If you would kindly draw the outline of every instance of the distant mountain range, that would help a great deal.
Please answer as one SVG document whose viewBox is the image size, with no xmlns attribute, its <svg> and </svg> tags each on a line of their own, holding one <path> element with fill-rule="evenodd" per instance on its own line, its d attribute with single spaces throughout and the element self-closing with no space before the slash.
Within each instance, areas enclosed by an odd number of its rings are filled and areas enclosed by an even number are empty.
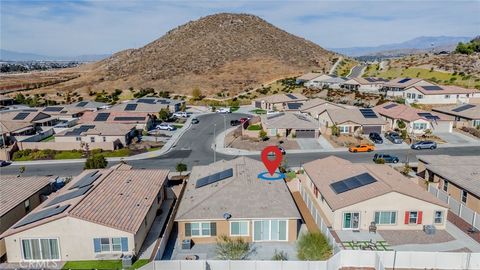
<svg viewBox="0 0 480 270">
<path fill-rule="evenodd" d="M 436 51 L 444 50 L 449 51 L 453 50 L 458 43 L 459 42 L 469 42 L 473 37 L 462 37 L 444 36 L 428 37 L 422 36 L 404 42 L 388 44 L 370 47 L 360 47 L 338 48 L 330 48 L 332 51 L 353 57 L 364 56 L 399 56 L 414 53 L 420 53 L 429 51 L 433 48 Z"/>
<path fill-rule="evenodd" d="M 8 50 L 0 49 L 0 61 L 70 61 L 85 62 L 89 62 L 98 61 L 106 58 L 110 56 L 109 54 L 105 54 L 97 55 L 94 54 L 90 55 L 68 56 L 49 56 L 37 54 L 12 51 Z"/>
</svg>

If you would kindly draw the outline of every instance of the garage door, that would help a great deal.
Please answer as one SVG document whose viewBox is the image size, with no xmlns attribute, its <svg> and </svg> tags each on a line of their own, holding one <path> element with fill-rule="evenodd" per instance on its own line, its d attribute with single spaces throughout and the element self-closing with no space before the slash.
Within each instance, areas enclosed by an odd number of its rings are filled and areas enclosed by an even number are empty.
<svg viewBox="0 0 480 270">
<path fill-rule="evenodd" d="M 371 133 L 379 133 L 380 135 L 381 131 L 381 126 L 363 126 L 363 133 L 367 135 L 369 135 Z"/>
<path fill-rule="evenodd" d="M 261 104 L 263 103 L 260 101 L 255 101 L 255 108 L 262 108 Z"/>
<path fill-rule="evenodd" d="M 432 122 L 432 129 L 433 133 L 448 133 L 452 132 L 452 129 L 453 123 L 449 121 L 438 121 L 436 122 Z"/>
<path fill-rule="evenodd" d="M 299 138 L 315 138 L 315 130 L 296 130 L 296 137 Z"/>
</svg>

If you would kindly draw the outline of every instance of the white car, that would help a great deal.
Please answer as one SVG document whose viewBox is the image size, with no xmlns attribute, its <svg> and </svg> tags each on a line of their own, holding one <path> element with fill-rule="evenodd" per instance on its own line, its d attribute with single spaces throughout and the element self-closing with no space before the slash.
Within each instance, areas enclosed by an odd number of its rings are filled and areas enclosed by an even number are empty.
<svg viewBox="0 0 480 270">
<path fill-rule="evenodd" d="M 268 115 L 271 115 L 281 113 L 278 111 L 269 110 L 265 113 Z"/>
<path fill-rule="evenodd" d="M 231 113 L 231 112 L 230 108 L 220 108 L 215 111 L 218 113 Z"/>
<path fill-rule="evenodd" d="M 179 118 L 188 118 L 189 116 L 187 112 L 177 112 L 172 115 Z"/>
<path fill-rule="evenodd" d="M 176 130 L 176 127 L 172 125 L 164 123 L 161 124 L 156 126 L 156 129 L 163 130 L 167 130 L 171 131 Z"/>
</svg>

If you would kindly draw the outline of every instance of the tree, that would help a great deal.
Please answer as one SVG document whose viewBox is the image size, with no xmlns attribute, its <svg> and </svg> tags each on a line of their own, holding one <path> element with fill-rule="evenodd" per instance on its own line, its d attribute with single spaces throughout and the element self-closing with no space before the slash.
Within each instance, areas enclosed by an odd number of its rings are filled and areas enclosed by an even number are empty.
<svg viewBox="0 0 480 270">
<path fill-rule="evenodd" d="M 398 128 L 401 129 L 405 129 L 406 125 L 404 121 L 403 120 L 399 120 L 397 123 Z"/>
<path fill-rule="evenodd" d="M 202 94 L 201 90 L 197 87 L 195 87 L 192 91 L 192 96 L 194 100 L 201 100 L 202 96 Z"/>
<path fill-rule="evenodd" d="M 231 238 L 224 235 L 218 237 L 216 245 L 216 252 L 218 259 L 223 260 L 242 260 L 246 259 L 250 252 L 250 243 L 246 242 L 243 238 Z"/>
<path fill-rule="evenodd" d="M 87 159 L 85 164 L 84 169 L 99 169 L 104 168 L 106 167 L 108 163 L 104 156 L 102 155 L 93 155 L 88 158 Z"/>
<path fill-rule="evenodd" d="M 170 116 L 170 112 L 167 109 L 163 108 L 159 111 L 159 119 L 163 121 L 167 121 L 168 120 Z"/>
<path fill-rule="evenodd" d="M 181 176 L 183 174 L 181 173 L 187 170 L 187 165 L 183 163 L 178 163 L 176 166 L 176 171 L 180 173 Z"/>
</svg>

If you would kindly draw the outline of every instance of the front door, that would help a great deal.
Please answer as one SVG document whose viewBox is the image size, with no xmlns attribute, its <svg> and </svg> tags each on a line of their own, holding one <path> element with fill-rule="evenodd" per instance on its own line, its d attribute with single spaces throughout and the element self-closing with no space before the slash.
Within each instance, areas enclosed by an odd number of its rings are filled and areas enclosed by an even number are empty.
<svg viewBox="0 0 480 270">
<path fill-rule="evenodd" d="M 354 230 L 358 230 L 359 228 L 359 212 L 347 212 L 343 214 L 343 229 Z"/>
</svg>

